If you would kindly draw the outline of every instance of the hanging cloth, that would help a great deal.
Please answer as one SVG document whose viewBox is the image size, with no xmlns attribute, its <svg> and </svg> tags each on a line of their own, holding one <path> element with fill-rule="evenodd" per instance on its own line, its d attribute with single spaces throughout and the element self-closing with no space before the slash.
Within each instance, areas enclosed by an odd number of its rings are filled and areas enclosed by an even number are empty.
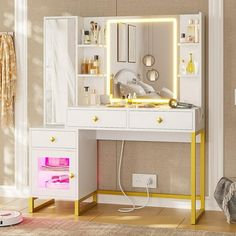
<svg viewBox="0 0 236 236">
<path fill-rule="evenodd" d="M 9 127 L 13 127 L 14 125 L 14 99 L 16 92 L 16 59 L 14 45 L 12 36 L 7 34 L 3 34 L 0 38 L 0 95 L 1 113 L 0 111 L 1 117 L 1 126 L 4 128 Z"/>
</svg>

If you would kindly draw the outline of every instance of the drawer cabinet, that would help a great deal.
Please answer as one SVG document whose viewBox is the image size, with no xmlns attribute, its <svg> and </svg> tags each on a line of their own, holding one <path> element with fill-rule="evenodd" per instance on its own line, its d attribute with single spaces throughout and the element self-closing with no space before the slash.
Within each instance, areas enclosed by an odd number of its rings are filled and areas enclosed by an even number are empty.
<svg viewBox="0 0 236 236">
<path fill-rule="evenodd" d="M 32 128 L 30 131 L 30 181 L 31 191 L 32 197 L 55 198 L 67 200 L 77 200 L 83 198 L 91 193 L 96 191 L 97 187 L 97 155 L 96 151 L 97 146 L 96 141 L 96 136 L 94 131 L 80 130 L 76 129 L 44 128 Z"/>
<path fill-rule="evenodd" d="M 172 112 L 158 111 L 130 111 L 129 116 L 129 127 L 132 129 L 147 129 L 168 130 L 189 130 L 193 129 L 193 116 L 192 112 L 178 112 L 170 111 Z"/>
<path fill-rule="evenodd" d="M 35 130 L 31 132 L 31 143 L 32 147 L 36 147 L 55 148 L 76 148 L 76 132 L 74 131 L 68 131 L 50 130 Z"/>
<path fill-rule="evenodd" d="M 127 112 L 125 111 L 119 110 L 121 111 L 115 110 L 96 110 L 87 109 L 89 110 L 79 109 L 70 109 L 68 110 L 67 119 L 67 125 L 70 126 L 75 127 L 73 126 L 92 128 L 126 128 L 127 116 Z"/>
</svg>

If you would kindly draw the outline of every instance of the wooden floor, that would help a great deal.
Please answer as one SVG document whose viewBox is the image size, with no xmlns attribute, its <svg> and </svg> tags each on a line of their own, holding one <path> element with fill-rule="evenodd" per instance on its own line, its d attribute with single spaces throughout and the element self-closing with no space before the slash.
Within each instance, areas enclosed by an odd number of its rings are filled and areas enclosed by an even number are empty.
<svg viewBox="0 0 236 236">
<path fill-rule="evenodd" d="M 77 218 L 80 220 L 108 223 L 115 223 L 122 224 L 139 225 L 155 227 L 172 228 L 180 228 L 198 230 L 204 230 L 222 232 L 236 232 L 236 224 L 232 225 L 227 224 L 223 213 L 215 211 L 207 211 L 201 218 L 196 226 L 190 225 L 190 210 L 163 208 L 149 207 L 129 213 L 121 213 L 116 210 L 123 206 L 118 205 L 98 204 L 97 206 Z M 58 201 L 54 204 L 33 214 L 28 214 L 28 203 L 27 199 L 0 198 L 0 209 L 12 209 L 21 211 L 25 217 L 29 216 L 62 219 L 73 219 L 75 218 L 73 214 L 74 210 L 74 206 L 73 202 L 62 201 Z"/>
</svg>

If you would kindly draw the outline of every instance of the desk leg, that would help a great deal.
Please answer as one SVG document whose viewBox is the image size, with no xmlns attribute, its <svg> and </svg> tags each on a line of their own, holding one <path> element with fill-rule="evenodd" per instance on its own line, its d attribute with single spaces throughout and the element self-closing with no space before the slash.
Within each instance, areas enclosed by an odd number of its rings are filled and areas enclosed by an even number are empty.
<svg viewBox="0 0 236 236">
<path fill-rule="evenodd" d="M 194 132 L 192 133 L 191 146 L 191 224 L 196 224 L 196 133 Z"/>
<path fill-rule="evenodd" d="M 205 133 L 203 129 L 201 132 L 201 136 L 200 153 L 200 194 L 201 206 L 201 210 L 205 211 Z"/>
</svg>

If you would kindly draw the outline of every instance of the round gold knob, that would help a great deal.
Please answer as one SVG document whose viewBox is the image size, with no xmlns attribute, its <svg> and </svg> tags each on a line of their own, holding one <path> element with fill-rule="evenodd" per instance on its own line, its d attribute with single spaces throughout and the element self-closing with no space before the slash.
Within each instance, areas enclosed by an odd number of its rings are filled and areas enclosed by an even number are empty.
<svg viewBox="0 0 236 236">
<path fill-rule="evenodd" d="M 69 173 L 69 177 L 70 179 L 74 178 L 74 174 L 73 173 Z"/>
<path fill-rule="evenodd" d="M 56 140 L 56 138 L 52 136 L 51 138 L 50 136 L 50 141 L 53 142 L 57 141 Z"/>
<path fill-rule="evenodd" d="M 158 117 L 156 121 L 157 121 L 157 123 L 161 124 L 163 122 L 163 118 L 159 117 Z"/>
<path fill-rule="evenodd" d="M 96 123 L 99 119 L 97 116 L 93 116 L 92 119 L 92 121 Z"/>
</svg>

